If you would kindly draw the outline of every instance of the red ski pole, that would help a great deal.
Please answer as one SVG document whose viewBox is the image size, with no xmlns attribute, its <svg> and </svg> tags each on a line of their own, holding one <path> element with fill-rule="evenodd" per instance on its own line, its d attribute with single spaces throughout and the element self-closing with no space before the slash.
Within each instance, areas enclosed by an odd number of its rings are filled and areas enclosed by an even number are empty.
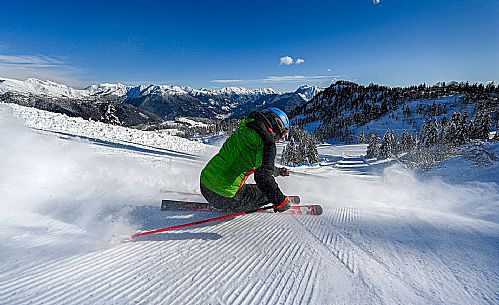
<svg viewBox="0 0 499 305">
<path fill-rule="evenodd" d="M 171 231 L 183 228 L 195 226 L 206 223 L 218 221 L 228 219 L 261 211 L 271 209 L 274 207 L 272 206 L 268 206 L 266 207 L 260 208 L 256 210 L 247 212 L 240 212 L 222 216 L 208 219 L 189 223 L 180 225 L 163 228 L 139 233 L 135 234 L 130 237 L 132 239 L 143 236 L 155 234 L 168 231 Z"/>
</svg>

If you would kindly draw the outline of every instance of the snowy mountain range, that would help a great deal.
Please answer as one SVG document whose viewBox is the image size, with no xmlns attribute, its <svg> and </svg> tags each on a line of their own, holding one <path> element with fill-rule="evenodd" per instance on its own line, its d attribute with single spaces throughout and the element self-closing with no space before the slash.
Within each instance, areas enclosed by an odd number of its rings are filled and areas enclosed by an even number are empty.
<svg viewBox="0 0 499 305">
<path fill-rule="evenodd" d="M 125 117 L 127 112 L 133 110 L 148 118 L 139 122 L 143 123 L 182 116 L 204 117 L 211 118 L 224 118 L 244 115 L 260 107 L 277 106 L 289 111 L 295 107 L 304 103 L 324 89 L 312 86 L 302 86 L 293 92 L 281 93 L 269 88 L 250 89 L 239 87 L 227 87 L 215 90 L 203 89 L 195 89 L 187 86 L 165 85 L 150 85 L 130 86 L 118 83 L 108 83 L 93 85 L 83 89 L 77 89 L 58 83 L 31 78 L 24 81 L 4 78 L 0 78 L 0 101 L 14 103 L 67 114 L 100 120 L 99 116 L 90 116 L 75 109 L 75 105 L 86 108 L 95 108 L 104 102 L 114 107 L 102 107 L 108 113 L 113 108 L 125 113 L 120 117 L 119 113 L 114 114 L 125 125 L 137 124 L 137 119 L 127 123 Z"/>
</svg>

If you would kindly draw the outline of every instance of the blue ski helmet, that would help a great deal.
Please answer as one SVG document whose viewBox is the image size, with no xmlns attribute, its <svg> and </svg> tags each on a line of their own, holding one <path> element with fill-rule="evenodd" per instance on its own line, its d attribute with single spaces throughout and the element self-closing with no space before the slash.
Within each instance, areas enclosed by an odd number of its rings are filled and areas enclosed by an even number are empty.
<svg viewBox="0 0 499 305">
<path fill-rule="evenodd" d="M 289 120 L 286 114 L 286 113 L 279 109 L 274 107 L 270 107 L 264 110 L 267 114 L 272 114 L 270 119 L 269 120 L 272 126 L 272 130 L 277 134 L 279 135 L 279 138 L 283 137 L 287 132 L 289 130 L 290 126 Z"/>
</svg>

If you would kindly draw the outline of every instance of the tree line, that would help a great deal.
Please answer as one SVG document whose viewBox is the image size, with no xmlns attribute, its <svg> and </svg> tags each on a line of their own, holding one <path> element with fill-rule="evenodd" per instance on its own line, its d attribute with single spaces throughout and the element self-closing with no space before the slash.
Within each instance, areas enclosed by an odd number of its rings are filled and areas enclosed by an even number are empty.
<svg viewBox="0 0 499 305">
<path fill-rule="evenodd" d="M 480 107 L 478 106 L 471 120 L 467 113 L 454 112 L 449 119 L 444 115 L 440 121 L 431 117 L 423 123 L 418 133 L 411 134 L 404 130 L 400 137 L 397 132 L 388 129 L 382 140 L 377 133 L 372 133 L 366 138 L 362 131 L 358 138 L 360 143 L 368 142 L 367 153 L 367 157 L 382 159 L 396 156 L 403 152 L 409 152 L 414 163 L 418 163 L 424 165 L 452 155 L 454 150 L 462 145 L 474 140 L 488 140 L 492 125 L 491 109 L 486 107 Z M 499 140 L 499 136 L 496 132 L 495 140 Z"/>
<path fill-rule="evenodd" d="M 281 162 L 284 165 L 292 166 L 303 165 L 309 165 L 317 163 L 319 161 L 319 157 L 317 147 L 317 139 L 314 135 L 309 133 L 302 129 L 295 126 L 291 126 L 288 137 L 288 143 L 284 148 L 282 153 Z"/>
<path fill-rule="evenodd" d="M 459 83 L 455 82 L 448 83 L 442 82 L 432 86 L 424 84 L 400 88 L 393 88 L 371 84 L 367 87 L 355 83 L 344 81 L 338 81 L 317 95 L 310 101 L 292 110 L 290 114 L 297 125 L 302 127 L 309 123 L 320 121 L 321 123 L 315 128 L 314 133 L 320 141 L 324 139 L 333 139 L 344 142 L 355 142 L 355 137 L 353 133 L 355 126 L 362 126 L 371 121 L 376 120 L 402 107 L 402 117 L 394 117 L 394 119 L 409 119 L 413 114 L 405 103 L 409 101 L 435 99 L 455 95 L 461 104 L 477 104 L 483 102 L 496 103 L 499 95 L 499 86 L 492 83 L 484 84 L 464 82 Z M 448 113 L 448 105 L 433 102 L 432 106 L 420 103 L 415 110 L 416 114 L 427 116 L 437 116 Z"/>
</svg>

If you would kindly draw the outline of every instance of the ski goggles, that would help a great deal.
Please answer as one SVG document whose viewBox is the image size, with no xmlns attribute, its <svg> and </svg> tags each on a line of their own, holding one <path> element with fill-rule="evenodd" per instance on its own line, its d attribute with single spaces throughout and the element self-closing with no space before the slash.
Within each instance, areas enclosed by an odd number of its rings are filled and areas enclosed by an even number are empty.
<svg viewBox="0 0 499 305">
<path fill-rule="evenodd" d="M 288 132 L 288 130 L 284 125 L 280 119 L 276 118 L 274 118 L 274 121 L 279 129 L 280 130 L 281 138 L 285 137 Z"/>
</svg>

